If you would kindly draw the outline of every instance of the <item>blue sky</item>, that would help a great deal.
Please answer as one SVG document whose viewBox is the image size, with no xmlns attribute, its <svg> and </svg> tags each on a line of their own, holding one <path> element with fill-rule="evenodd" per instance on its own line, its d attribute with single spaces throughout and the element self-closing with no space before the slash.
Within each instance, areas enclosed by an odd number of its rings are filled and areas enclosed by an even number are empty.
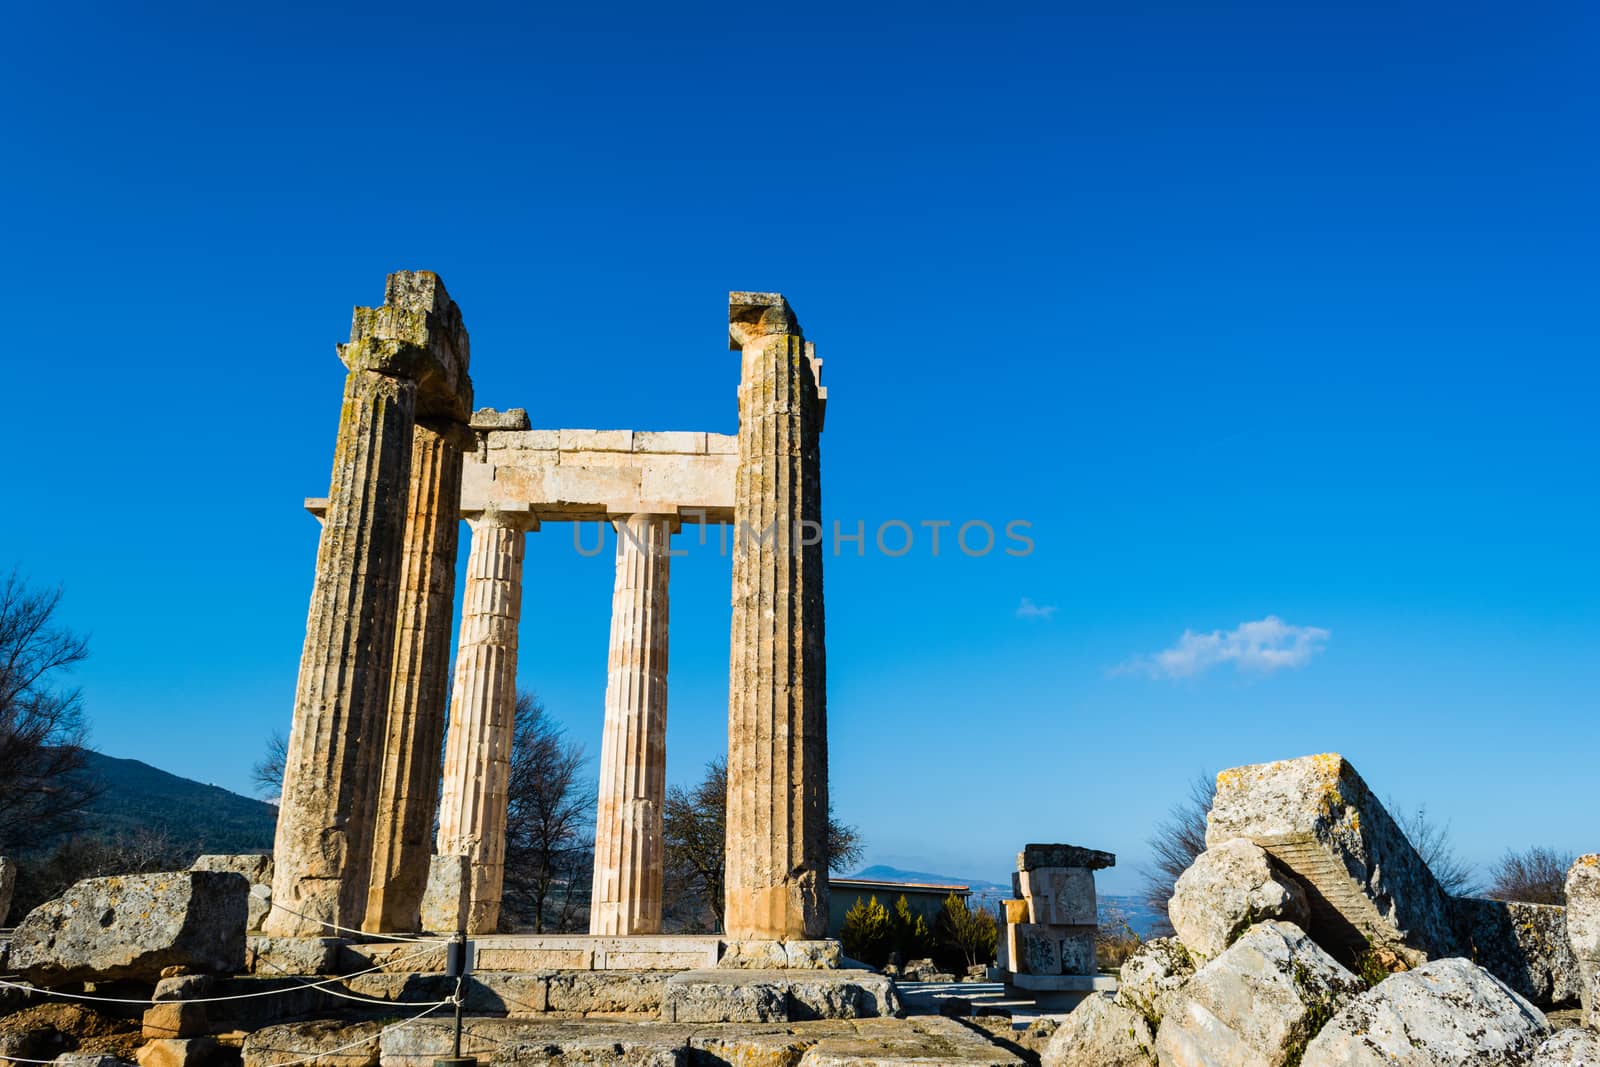
<svg viewBox="0 0 1600 1067">
<path fill-rule="evenodd" d="M 10 11 L 4 43 L 0 279 L 8 296 L 0 563 L 65 590 L 64 619 L 92 635 L 93 659 L 78 673 L 100 749 L 243 791 L 265 736 L 288 722 L 318 530 L 299 502 L 326 490 L 351 305 L 378 303 L 387 270 L 441 272 L 470 327 L 479 403 L 528 408 L 536 426 L 735 430 L 736 357 L 724 345 L 728 289 L 783 290 L 826 363 L 825 503 L 830 521 L 1029 521 L 1031 555 L 845 555 L 826 562 L 832 779 L 837 812 L 866 833 L 869 861 L 998 880 L 1024 841 L 1064 840 L 1118 851 L 1110 888 L 1131 886 L 1149 828 L 1198 771 L 1331 749 L 1347 754 L 1376 788 L 1451 821 L 1464 854 L 1481 863 L 1514 844 L 1593 849 L 1600 682 L 1597 321 L 1596 8 L 1571 4 L 1061 5 L 1048 9 L 404 6 L 337 14 L 310 7 L 32 5 Z M 564 526 L 530 538 L 520 675 L 576 737 L 598 752 L 612 563 L 577 556 Z M 725 744 L 728 562 L 694 547 L 674 568 L 669 777 L 685 782 Z M 1235 631 L 1272 618 L 1274 660 Z"/>
</svg>

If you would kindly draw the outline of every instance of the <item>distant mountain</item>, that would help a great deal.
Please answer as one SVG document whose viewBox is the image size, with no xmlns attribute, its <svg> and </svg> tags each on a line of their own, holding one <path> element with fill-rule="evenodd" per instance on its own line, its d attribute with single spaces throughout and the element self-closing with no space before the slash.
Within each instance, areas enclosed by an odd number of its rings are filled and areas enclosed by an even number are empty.
<svg viewBox="0 0 1600 1067">
<path fill-rule="evenodd" d="M 866 867 L 851 877 L 896 882 L 924 882 L 968 885 L 979 902 L 990 903 L 1012 897 L 1012 888 L 1010 882 L 1001 883 L 937 873 L 905 870 L 882 864 Z M 1147 906 L 1141 897 L 1101 893 L 1097 897 L 1102 921 L 1117 913 L 1142 938 L 1149 938 L 1163 916 Z"/>
<path fill-rule="evenodd" d="M 85 833 L 113 840 L 145 831 L 167 835 L 175 847 L 196 849 L 198 853 L 234 853 L 272 849 L 278 809 L 264 802 L 162 771 L 143 762 L 87 752 L 83 775 L 101 788 L 101 795 L 88 807 L 82 828 Z"/>
</svg>

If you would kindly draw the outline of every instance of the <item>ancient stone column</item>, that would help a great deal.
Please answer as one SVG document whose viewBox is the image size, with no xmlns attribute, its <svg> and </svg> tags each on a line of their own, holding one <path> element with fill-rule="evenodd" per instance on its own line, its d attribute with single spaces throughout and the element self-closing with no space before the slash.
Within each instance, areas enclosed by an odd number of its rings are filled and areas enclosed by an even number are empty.
<svg viewBox="0 0 1600 1067">
<path fill-rule="evenodd" d="M 779 294 L 731 293 L 730 298 L 730 348 L 742 351 L 733 561 L 727 824 L 726 927 L 729 938 L 789 940 L 823 938 L 828 922 L 826 837 L 828 808 L 819 447 L 823 396 L 816 379 L 817 363 L 788 304 Z"/>
<path fill-rule="evenodd" d="M 468 341 L 459 311 L 437 276 L 427 271 L 390 274 L 382 307 L 355 309 L 350 343 L 338 348 L 348 373 L 298 682 L 276 833 L 273 907 L 264 922 L 264 932 L 280 936 L 310 936 L 359 927 L 366 909 L 377 776 L 383 749 L 373 741 L 384 725 L 389 697 L 413 439 L 417 416 L 465 422 L 471 404 Z"/>
<path fill-rule="evenodd" d="M 472 863 L 468 933 L 493 933 L 498 922 L 504 866 L 507 796 L 516 702 L 516 681 L 525 531 L 537 526 L 529 512 L 492 508 L 468 517 L 471 535 L 461 626 L 447 738 L 436 851 L 442 856 L 467 855 Z"/>
<path fill-rule="evenodd" d="M 663 867 L 662 815 L 665 796 L 665 742 L 667 707 L 669 547 L 676 516 L 656 514 L 637 514 L 614 520 L 618 541 L 598 796 L 590 932 L 594 935 L 659 934 L 661 923 Z"/>
<path fill-rule="evenodd" d="M 401 557 L 397 630 L 380 774 L 366 915 L 363 929 L 376 932 L 417 931 L 432 851 L 446 713 L 462 479 L 462 443 L 471 437 L 458 427 L 418 423 L 414 429 L 407 517 Z"/>
</svg>

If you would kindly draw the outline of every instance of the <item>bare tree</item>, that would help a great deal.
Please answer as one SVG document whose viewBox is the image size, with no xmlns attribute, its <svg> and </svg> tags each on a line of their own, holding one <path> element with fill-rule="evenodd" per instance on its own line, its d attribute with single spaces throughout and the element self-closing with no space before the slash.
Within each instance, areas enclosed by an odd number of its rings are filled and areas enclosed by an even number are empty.
<svg viewBox="0 0 1600 1067">
<path fill-rule="evenodd" d="M 546 716 L 542 703 L 531 693 L 519 692 L 509 772 L 502 924 L 531 926 L 534 932 L 560 932 L 586 927 L 592 880 L 595 788 L 582 774 L 588 760 L 580 743 L 566 739 L 560 725 Z"/>
<path fill-rule="evenodd" d="M 1575 859 L 1575 854 L 1536 845 L 1520 853 L 1510 850 L 1491 867 L 1491 882 L 1486 894 L 1493 899 L 1541 904 L 1562 905 L 1566 903 L 1565 883 L 1567 874 Z"/>
<path fill-rule="evenodd" d="M 1206 848 L 1207 817 L 1215 796 L 1215 777 L 1208 772 L 1194 778 L 1184 799 L 1170 808 L 1167 817 L 1159 822 L 1147 842 L 1152 854 L 1152 865 L 1142 871 L 1144 883 L 1142 894 L 1145 904 L 1159 916 L 1155 926 L 1157 933 L 1171 933 L 1165 914 L 1177 880 Z"/>
<path fill-rule="evenodd" d="M 1471 896 L 1481 889 L 1476 869 L 1456 853 L 1449 822 L 1438 823 L 1429 815 L 1425 803 L 1414 808 L 1403 806 L 1392 795 L 1387 801 L 1387 806 L 1410 842 L 1430 869 L 1439 885 L 1451 896 Z"/>
<path fill-rule="evenodd" d="M 705 776 L 692 787 L 673 786 L 668 789 L 663 812 L 664 840 L 666 848 L 664 903 L 668 918 L 682 928 L 721 930 L 724 914 L 727 795 L 726 759 L 720 756 L 707 764 Z M 865 841 L 858 828 L 841 822 L 834 815 L 830 804 L 827 841 L 829 870 L 840 871 L 859 864 L 865 850 Z"/>
<path fill-rule="evenodd" d="M 20 845 L 39 846 L 77 827 L 84 808 L 98 795 L 98 789 L 82 775 L 88 732 L 78 689 L 62 686 L 59 677 L 88 656 L 87 641 L 58 623 L 55 617 L 62 592 L 30 591 L 15 571 L 0 586 L 0 851 L 10 851 Z"/>
<path fill-rule="evenodd" d="M 252 777 L 258 794 L 271 802 L 276 803 L 281 793 L 287 758 L 287 736 L 280 730 L 275 730 L 269 737 L 264 755 L 252 768 Z"/>
</svg>

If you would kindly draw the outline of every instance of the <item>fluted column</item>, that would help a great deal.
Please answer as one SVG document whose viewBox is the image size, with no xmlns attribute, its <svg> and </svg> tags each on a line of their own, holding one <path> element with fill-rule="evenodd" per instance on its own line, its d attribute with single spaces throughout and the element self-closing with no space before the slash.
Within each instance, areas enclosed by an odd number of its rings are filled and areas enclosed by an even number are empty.
<svg viewBox="0 0 1600 1067">
<path fill-rule="evenodd" d="M 663 868 L 662 816 L 665 796 L 670 538 L 678 519 L 668 515 L 637 514 L 614 520 L 618 540 L 596 823 L 595 860 L 589 932 L 598 936 L 660 933 Z"/>
<path fill-rule="evenodd" d="M 471 861 L 469 933 L 493 933 L 498 923 L 504 867 L 507 796 L 516 699 L 516 678 L 525 532 L 537 525 L 527 512 L 491 509 L 470 517 L 471 539 L 447 739 L 436 851 L 441 855 L 467 855 Z"/>
<path fill-rule="evenodd" d="M 819 442 L 822 402 L 813 355 L 788 304 L 779 294 L 730 293 L 730 347 L 742 352 L 733 562 L 727 823 L 726 930 L 731 938 L 782 940 L 825 937 L 828 919 L 826 838 L 828 803 L 822 578 Z"/>
<path fill-rule="evenodd" d="M 383 743 L 365 929 L 377 932 L 417 931 L 431 858 L 445 724 L 461 497 L 462 457 L 460 428 L 419 424 L 414 429 L 407 515 L 403 547 L 394 658 Z"/>
</svg>

